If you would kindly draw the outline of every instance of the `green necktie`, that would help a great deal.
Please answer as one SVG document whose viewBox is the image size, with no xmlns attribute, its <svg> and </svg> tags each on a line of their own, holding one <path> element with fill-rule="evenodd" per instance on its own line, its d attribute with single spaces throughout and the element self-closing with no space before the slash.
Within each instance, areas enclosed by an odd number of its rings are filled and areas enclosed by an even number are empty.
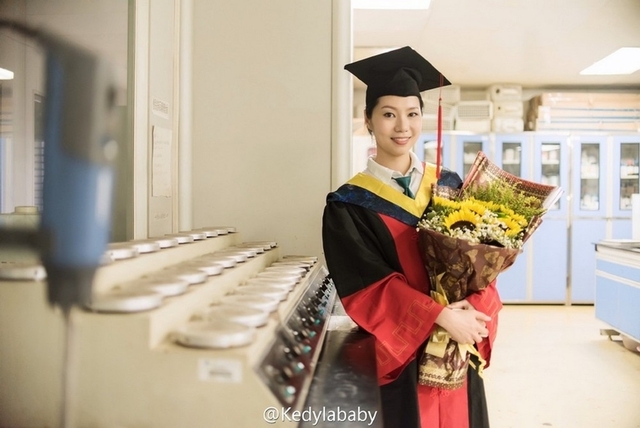
<svg viewBox="0 0 640 428">
<path fill-rule="evenodd" d="M 396 181 L 403 189 L 405 195 L 413 199 L 415 198 L 415 196 L 409 187 L 411 179 L 411 176 L 405 176 L 401 177 L 393 177 L 392 179 Z"/>
</svg>

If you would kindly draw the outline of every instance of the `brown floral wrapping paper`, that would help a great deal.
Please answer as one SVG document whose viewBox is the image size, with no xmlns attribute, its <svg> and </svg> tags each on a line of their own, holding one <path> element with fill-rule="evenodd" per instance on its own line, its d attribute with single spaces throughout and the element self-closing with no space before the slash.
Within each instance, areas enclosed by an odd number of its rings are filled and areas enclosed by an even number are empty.
<svg viewBox="0 0 640 428">
<path fill-rule="evenodd" d="M 418 241 L 424 264 L 432 283 L 432 298 L 443 305 L 462 300 L 472 293 L 485 289 L 500 273 L 512 265 L 521 250 L 511 249 L 482 244 L 472 243 L 463 239 L 453 238 L 432 230 L 420 229 L 418 233 Z M 469 363 L 470 354 L 476 352 L 472 345 L 461 347 L 445 331 L 437 327 L 419 361 L 419 384 L 444 389 L 458 389 L 464 384 Z"/>
<path fill-rule="evenodd" d="M 521 250 L 474 243 L 458 238 L 453 238 L 432 230 L 420 229 L 418 233 L 418 242 L 424 265 L 431 278 L 438 277 L 449 303 L 462 300 L 470 294 L 484 289 L 503 271 L 513 264 Z"/>
<path fill-rule="evenodd" d="M 453 238 L 432 230 L 418 228 L 419 247 L 423 262 L 431 281 L 431 296 L 439 303 L 443 305 L 462 300 L 472 293 L 483 290 L 502 272 L 514 263 L 521 250 L 507 248 L 485 244 L 472 243 L 463 239 Z M 419 383 L 443 389 L 455 389 L 463 386 L 469 364 L 470 354 L 479 355 L 472 345 L 460 345 L 449 337 L 447 332 L 437 327 L 420 359 L 419 366 Z M 469 173 L 463 184 L 462 189 L 472 188 L 483 183 L 500 180 L 522 192 L 527 196 L 533 196 L 539 199 L 545 208 L 551 207 L 563 192 L 559 187 L 544 185 L 522 179 L 503 170 L 492 162 L 480 151 Z M 457 201 L 462 195 L 464 190 L 434 185 L 432 195 Z M 543 217 L 537 216 L 532 219 L 525 232 L 523 243 L 527 240 L 540 225 Z M 480 357 L 481 362 L 480 371 L 484 362 Z"/>
</svg>

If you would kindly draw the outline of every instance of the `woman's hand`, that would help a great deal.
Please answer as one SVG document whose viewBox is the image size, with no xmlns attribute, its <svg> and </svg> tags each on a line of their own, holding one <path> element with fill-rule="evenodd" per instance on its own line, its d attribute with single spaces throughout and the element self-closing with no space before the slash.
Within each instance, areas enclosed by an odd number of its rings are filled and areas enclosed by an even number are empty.
<svg viewBox="0 0 640 428">
<path fill-rule="evenodd" d="M 466 299 L 452 303 L 447 306 L 447 308 L 452 309 L 474 310 L 475 310 L 475 306 L 474 308 Z"/>
<path fill-rule="evenodd" d="M 488 336 L 488 330 L 485 323 L 492 319 L 487 315 L 474 309 L 468 302 L 462 301 L 452 308 L 446 306 L 434 322 L 440 326 L 448 332 L 452 339 L 461 344 L 467 344 L 480 343 L 484 338 Z M 466 309 L 455 307 L 460 306 L 466 307 Z"/>
</svg>

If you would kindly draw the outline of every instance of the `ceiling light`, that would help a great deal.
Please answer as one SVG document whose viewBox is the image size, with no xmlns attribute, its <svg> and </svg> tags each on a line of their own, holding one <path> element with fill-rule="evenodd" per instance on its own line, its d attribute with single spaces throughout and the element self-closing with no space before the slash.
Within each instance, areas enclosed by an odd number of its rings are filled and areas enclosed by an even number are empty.
<svg viewBox="0 0 640 428">
<path fill-rule="evenodd" d="M 579 73 L 582 75 L 613 75 L 630 74 L 640 69 L 640 47 L 623 47 L 597 62 L 596 62 Z"/>
<path fill-rule="evenodd" d="M 429 8 L 431 0 L 352 0 L 352 9 L 377 9 L 400 10 L 425 10 Z"/>
<path fill-rule="evenodd" d="M 0 80 L 11 80 L 14 78 L 14 74 L 13 72 L 3 68 L 0 68 Z"/>
</svg>

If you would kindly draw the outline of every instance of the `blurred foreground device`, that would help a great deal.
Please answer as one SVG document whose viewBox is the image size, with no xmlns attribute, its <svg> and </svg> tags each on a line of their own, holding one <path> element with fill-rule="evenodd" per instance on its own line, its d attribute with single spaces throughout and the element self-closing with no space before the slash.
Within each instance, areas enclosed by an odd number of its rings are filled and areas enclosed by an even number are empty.
<svg viewBox="0 0 640 428">
<path fill-rule="evenodd" d="M 106 61 L 85 49 L 48 32 L 32 29 L 12 21 L 0 20 L 0 27 L 8 27 L 35 38 L 44 48 L 46 56 L 43 209 L 41 219 L 41 235 L 46 237 L 47 244 L 39 249 L 48 276 L 48 301 L 67 311 L 73 304 L 90 302 L 93 277 L 103 258 L 109 237 L 112 206 L 114 174 L 113 165 L 118 149 L 114 137 L 115 88 L 109 66 Z"/>
</svg>

